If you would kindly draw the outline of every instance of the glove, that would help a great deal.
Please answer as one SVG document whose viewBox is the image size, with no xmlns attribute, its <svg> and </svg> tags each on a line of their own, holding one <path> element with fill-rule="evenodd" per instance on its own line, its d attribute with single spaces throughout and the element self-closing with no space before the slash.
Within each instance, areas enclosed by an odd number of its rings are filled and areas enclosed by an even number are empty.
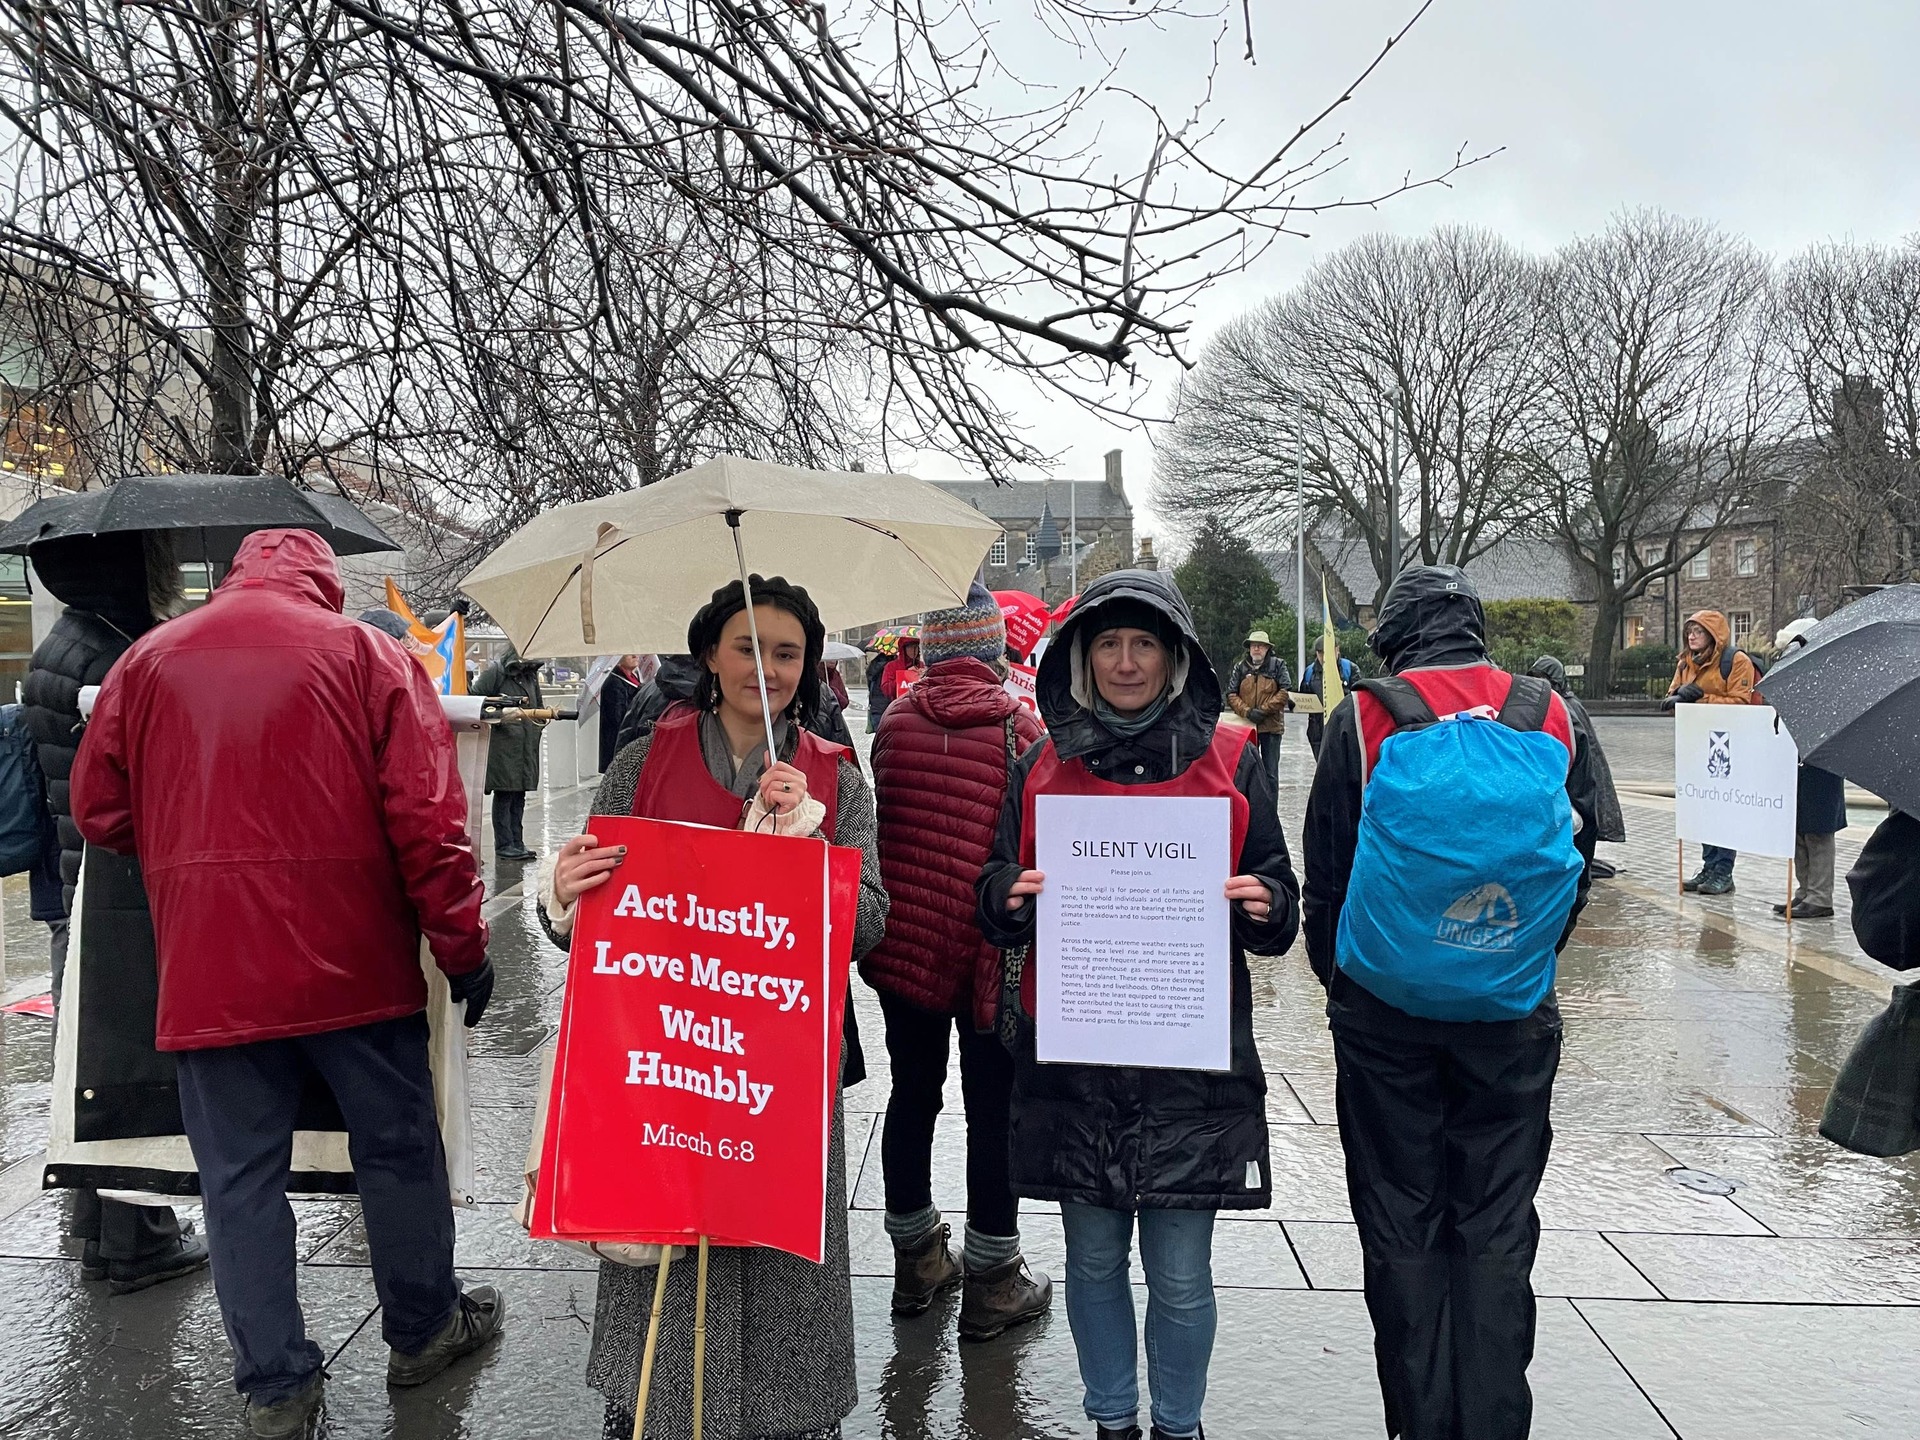
<svg viewBox="0 0 1920 1440">
<path fill-rule="evenodd" d="M 1697 703 L 1702 700 L 1705 692 L 1698 684 L 1689 683 L 1680 687 L 1670 698 L 1677 703 Z"/>
<path fill-rule="evenodd" d="M 457 1002 L 464 1002 L 466 1008 L 465 1027 L 472 1028 L 479 1023 L 489 1003 L 494 987 L 494 970 L 490 957 L 474 970 L 448 977 L 451 996 Z"/>
<path fill-rule="evenodd" d="M 1258 726 L 1266 719 L 1266 711 L 1260 707 L 1250 707 L 1246 713 L 1245 718 L 1250 725 Z"/>
</svg>

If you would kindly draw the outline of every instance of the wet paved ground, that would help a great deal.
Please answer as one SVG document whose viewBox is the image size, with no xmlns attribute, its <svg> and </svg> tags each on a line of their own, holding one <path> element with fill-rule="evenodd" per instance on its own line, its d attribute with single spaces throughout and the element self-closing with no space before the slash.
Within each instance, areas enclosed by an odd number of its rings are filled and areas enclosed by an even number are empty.
<svg viewBox="0 0 1920 1440">
<path fill-rule="evenodd" d="M 1849 1156 L 1814 1132 L 1835 1064 L 1885 995 L 1886 975 L 1859 958 L 1843 920 L 1796 925 L 1793 947 L 1766 908 L 1784 886 L 1783 863 L 1742 858 L 1737 896 L 1704 902 L 1676 898 L 1670 803 L 1631 802 L 1621 879 L 1601 885 L 1561 969 L 1567 1056 L 1556 1092 L 1556 1149 L 1542 1195 L 1537 1436 L 1686 1438 L 1920 1436 L 1920 1165 Z M 390 1397 L 356 1206 L 338 1199 L 297 1203 L 308 1323 L 332 1358 L 326 1434 L 428 1440 L 598 1436 L 600 1401 L 581 1382 L 596 1277 L 558 1249 L 525 1241 L 508 1215 L 531 1118 L 532 1050 L 556 1021 L 563 960 L 541 937 L 508 872 L 494 906 L 499 991 L 474 1044 L 481 1208 L 459 1217 L 459 1261 L 466 1275 L 503 1285 L 514 1307 L 500 1348 L 420 1392 Z M 1371 1440 L 1383 1433 L 1333 1111 L 1333 1070 L 1318 990 L 1299 955 L 1254 961 L 1262 1051 L 1272 1078 L 1274 1208 L 1221 1219 L 1214 1258 L 1222 1313 L 1207 1418 L 1220 1440 Z M 45 1021 L 0 1018 L 6 1088 L 0 1128 L 0 1282 L 0 1435 L 106 1439 L 243 1434 L 211 1283 L 205 1277 L 120 1300 L 80 1281 L 73 1248 L 60 1239 L 60 1200 L 37 1193 L 49 1064 Z M 1064 1313 L 988 1345 L 959 1347 L 951 1307 L 898 1326 L 890 1321 L 876 1130 L 884 1073 L 848 1094 L 861 1404 L 846 1428 L 850 1438 L 1057 1440 L 1087 1435 Z M 1659 778 L 1671 742 L 1662 720 L 1601 721 L 1623 777 Z M 10 990 L 32 990 L 45 945 L 11 880 L 6 887 Z M 936 1198 L 956 1217 L 964 1203 L 956 1078 L 937 1159 Z M 543 851 L 578 825 L 588 794 L 565 791 L 527 817 Z M 1061 1273 L 1058 1214 L 1030 1205 L 1022 1227 L 1035 1265 Z M 1304 746 L 1286 741 L 1282 809 L 1296 835 L 1307 776 Z M 1682 1165 L 1731 1182 L 1731 1195 L 1696 1194 L 1667 1176 Z M 869 1058 L 884 1055 L 872 994 L 856 985 Z M 1842 871 L 1865 832 L 1842 839 Z"/>
</svg>

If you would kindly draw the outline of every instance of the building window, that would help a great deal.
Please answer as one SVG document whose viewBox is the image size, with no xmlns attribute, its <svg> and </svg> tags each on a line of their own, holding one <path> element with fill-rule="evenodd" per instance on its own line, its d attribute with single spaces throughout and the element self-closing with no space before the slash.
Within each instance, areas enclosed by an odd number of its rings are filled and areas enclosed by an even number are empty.
<svg viewBox="0 0 1920 1440">
<path fill-rule="evenodd" d="M 988 555 L 988 562 L 989 566 L 1003 567 L 1007 564 L 1008 556 L 1007 535 L 1003 532 L 993 543 Z"/>
<path fill-rule="evenodd" d="M 1036 530 L 1031 530 L 1026 533 L 1025 540 L 1024 559 L 1026 564 L 1031 565 L 1037 563 Z"/>
<path fill-rule="evenodd" d="M 1624 583 L 1626 578 L 1625 551 L 1617 548 L 1613 556 L 1612 570 L 1613 580 L 1616 585 Z"/>
<path fill-rule="evenodd" d="M 1642 617 L 1628 616 L 1625 622 L 1625 648 L 1632 648 L 1642 644 L 1645 638 L 1646 622 Z"/>
<path fill-rule="evenodd" d="M 1751 611 L 1729 611 L 1728 616 L 1733 644 L 1738 646 L 1746 642 L 1753 632 L 1753 616 Z"/>
<path fill-rule="evenodd" d="M 1666 555 L 1666 547 L 1662 545 L 1647 545 L 1642 547 L 1642 560 L 1644 565 L 1649 568 L 1659 567 L 1665 563 Z"/>
<path fill-rule="evenodd" d="M 1707 579 L 1711 577 L 1711 546 L 1690 557 L 1687 567 L 1687 574 L 1690 579 Z"/>
<path fill-rule="evenodd" d="M 1739 576 L 1756 576 L 1758 571 L 1757 540 L 1748 538 L 1734 541 L 1734 555 L 1735 573 Z"/>
<path fill-rule="evenodd" d="M 74 448 L 68 428 L 58 424 L 47 406 L 29 403 L 8 406 L 0 419 L 0 470 L 10 473 L 47 478 L 67 482 L 73 468 Z"/>
</svg>

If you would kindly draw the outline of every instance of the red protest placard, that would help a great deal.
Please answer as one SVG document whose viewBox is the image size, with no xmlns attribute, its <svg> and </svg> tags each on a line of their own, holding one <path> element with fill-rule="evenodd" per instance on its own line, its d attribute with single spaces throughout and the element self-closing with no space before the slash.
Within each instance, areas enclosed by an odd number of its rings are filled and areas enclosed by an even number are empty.
<svg viewBox="0 0 1920 1440">
<path fill-rule="evenodd" d="M 595 817 L 592 829 L 603 845 L 626 844 L 629 852 L 611 881 L 583 895 L 576 918 L 531 1231 L 537 1238 L 685 1244 L 704 1234 L 719 1243 L 769 1246 L 819 1262 L 823 1257 L 827 1160 L 861 853 L 803 840 L 626 817 Z"/>
</svg>

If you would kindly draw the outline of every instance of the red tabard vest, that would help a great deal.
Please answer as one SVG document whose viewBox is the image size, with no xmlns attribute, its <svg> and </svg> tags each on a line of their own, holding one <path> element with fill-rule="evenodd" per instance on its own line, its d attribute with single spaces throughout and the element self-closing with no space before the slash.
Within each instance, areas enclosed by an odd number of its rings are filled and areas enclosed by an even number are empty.
<svg viewBox="0 0 1920 1440">
<path fill-rule="evenodd" d="M 1034 869 L 1036 800 L 1041 794 L 1203 798 L 1224 796 L 1230 800 L 1231 853 L 1236 874 L 1249 823 L 1250 807 L 1246 797 L 1236 788 L 1235 775 L 1241 754 L 1255 739 L 1253 728 L 1218 724 L 1208 750 L 1177 776 L 1163 782 L 1126 785 L 1098 778 L 1079 759 L 1061 760 L 1050 737 L 1039 742 L 1044 748 L 1028 774 L 1022 797 L 1022 823 L 1019 854 L 1023 868 Z M 1023 1009 L 1032 1016 L 1036 1005 L 1035 968 L 1031 963 L 1024 968 L 1021 984 Z"/>
<path fill-rule="evenodd" d="M 723 829 L 737 829 L 748 804 L 719 784 L 709 772 L 699 743 L 699 711 L 684 709 L 656 723 L 630 814 L 640 817 L 696 823 Z M 852 755 L 845 747 L 826 741 L 802 729 L 792 764 L 804 774 L 809 796 L 822 802 L 826 811 L 822 833 L 831 840 L 837 820 L 838 762 Z"/>
</svg>

